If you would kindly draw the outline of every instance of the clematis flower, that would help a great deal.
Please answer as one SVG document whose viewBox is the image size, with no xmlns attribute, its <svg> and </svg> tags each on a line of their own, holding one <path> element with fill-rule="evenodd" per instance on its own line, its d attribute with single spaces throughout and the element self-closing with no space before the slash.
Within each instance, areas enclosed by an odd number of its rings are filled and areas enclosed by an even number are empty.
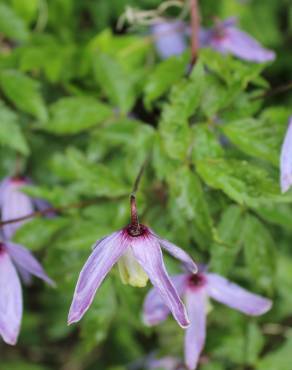
<svg viewBox="0 0 292 370">
<path fill-rule="evenodd" d="M 280 162 L 280 177 L 281 189 L 283 193 L 287 191 L 291 187 L 292 183 L 292 117 L 291 115 L 289 122 L 288 128 L 285 136 L 281 151 Z"/>
<path fill-rule="evenodd" d="M 200 35 L 200 42 L 201 46 L 210 47 L 224 54 L 229 53 L 241 59 L 253 62 L 261 63 L 275 60 L 275 53 L 272 51 L 261 46 L 260 43 L 245 32 L 236 27 L 236 18 L 230 18 L 221 22 L 217 22 L 213 28 L 205 30 L 201 28 Z"/>
<path fill-rule="evenodd" d="M 179 55 L 183 53 L 188 47 L 186 37 L 186 26 L 183 22 L 179 21 L 165 21 L 153 25 L 151 31 L 154 37 L 156 49 L 159 55 L 162 59 L 166 59 L 172 56 Z"/>
<path fill-rule="evenodd" d="M 185 302 L 190 321 L 190 325 L 186 330 L 184 347 L 185 355 L 185 363 L 188 369 L 192 370 L 196 369 L 200 355 L 204 346 L 206 334 L 206 321 L 208 297 L 212 298 L 219 302 L 244 313 L 248 315 L 255 316 L 261 315 L 267 312 L 272 306 L 272 302 L 268 299 L 252 293 L 229 281 L 223 277 L 214 273 L 205 272 L 202 267 L 197 275 L 185 273 L 173 277 L 172 281 L 176 289 Z M 154 325 L 166 319 L 169 313 L 169 310 L 161 299 L 156 289 L 152 289 L 146 297 L 144 304 L 144 322 L 149 325 Z"/>
<path fill-rule="evenodd" d="M 23 279 L 25 283 L 28 283 L 33 275 L 45 281 L 50 285 L 54 286 L 54 282 L 49 278 L 38 261 L 36 259 L 27 249 L 20 245 L 5 241 L 0 243 L 0 335 L 7 344 L 15 345 L 19 334 L 22 316 L 22 291 L 19 276 Z"/>
<path fill-rule="evenodd" d="M 107 274 L 116 263 L 118 263 L 120 274 L 123 282 L 135 286 L 142 287 L 146 285 L 148 277 L 156 288 L 159 295 L 181 327 L 187 327 L 189 323 L 185 308 L 167 273 L 163 260 L 161 248 L 164 249 L 176 258 L 182 261 L 190 271 L 196 272 L 197 268 L 190 256 L 181 249 L 170 242 L 161 238 L 157 235 L 149 228 L 139 223 L 137 216 L 135 199 L 132 195 L 131 200 L 131 223 L 124 228 L 100 240 L 94 245 L 94 249 L 81 271 L 78 280 L 69 313 L 68 322 L 70 324 L 79 321 L 92 303 L 96 292 Z"/>
<path fill-rule="evenodd" d="M 31 213 L 36 209 L 41 210 L 48 207 L 48 203 L 40 199 L 35 199 L 30 197 L 21 191 L 21 188 L 32 183 L 28 178 L 24 177 L 6 177 L 0 184 L 0 199 L 1 217 L 2 221 L 6 221 L 10 219 L 18 218 L 26 216 Z M 3 226 L 3 233 L 6 239 L 11 239 L 17 229 L 21 227 L 26 221 L 21 221 L 9 224 Z"/>
</svg>

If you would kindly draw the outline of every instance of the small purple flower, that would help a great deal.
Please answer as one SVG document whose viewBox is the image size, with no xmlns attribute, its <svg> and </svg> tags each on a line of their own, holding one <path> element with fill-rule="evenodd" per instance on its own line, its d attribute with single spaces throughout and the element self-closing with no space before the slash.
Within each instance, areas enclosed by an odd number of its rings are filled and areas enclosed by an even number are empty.
<svg viewBox="0 0 292 370">
<path fill-rule="evenodd" d="M 11 219 L 18 218 L 26 216 L 34 211 L 34 209 L 42 210 L 48 207 L 48 203 L 42 200 L 38 199 L 33 199 L 24 193 L 20 191 L 23 186 L 31 185 L 32 181 L 25 177 L 6 177 L 0 184 L 0 199 L 1 217 L 2 221 L 6 221 Z M 16 223 L 8 224 L 3 226 L 3 233 L 6 239 L 11 239 L 17 229 L 21 227 L 26 221 L 21 221 Z"/>
<path fill-rule="evenodd" d="M 137 219 L 135 198 L 131 196 L 131 204 L 132 220 L 131 224 L 120 230 L 98 241 L 95 245 L 93 251 L 82 269 L 79 276 L 69 314 L 68 323 L 71 324 L 80 320 L 91 304 L 97 290 L 108 273 L 117 261 L 119 270 L 123 282 L 135 286 L 142 287 L 146 285 L 149 276 L 152 283 L 156 288 L 159 295 L 181 327 L 187 327 L 189 323 L 185 308 L 176 290 L 171 282 L 164 265 L 161 248 L 163 248 L 176 258 L 182 261 L 188 269 L 194 273 L 197 269 L 195 264 L 188 254 L 178 247 L 166 240 L 162 239 L 158 236 L 149 228 L 139 223 Z"/>
<path fill-rule="evenodd" d="M 36 276 L 54 287 L 54 282 L 48 277 L 40 264 L 35 258 L 27 249 L 20 245 L 4 241 L 6 242 L 0 242 L 0 335 L 7 344 L 15 345 L 19 334 L 22 316 L 22 292 L 19 275 L 23 278 L 24 282 L 29 282 L 32 275 Z"/>
<path fill-rule="evenodd" d="M 184 351 L 185 349 L 185 362 L 188 369 L 192 370 L 196 369 L 200 355 L 204 347 L 206 332 L 206 320 L 208 296 L 230 307 L 252 316 L 262 315 L 268 311 L 272 305 L 271 301 L 258 295 L 251 293 L 221 276 L 214 273 L 208 273 L 201 270 L 197 275 L 189 274 L 181 274 L 173 277 L 172 281 L 180 296 L 184 299 L 190 320 L 190 326 L 186 329 Z M 145 300 L 144 307 L 144 322 L 149 325 L 154 325 L 166 319 L 169 313 L 169 309 L 164 304 L 160 297 L 157 293 L 156 289 L 152 289 L 148 294 Z"/>
<path fill-rule="evenodd" d="M 292 115 L 289 120 L 288 128 L 285 137 L 282 147 L 281 151 L 280 162 L 280 177 L 281 189 L 283 193 L 287 191 L 291 187 L 292 183 Z"/>
<path fill-rule="evenodd" d="M 249 35 L 236 27 L 236 18 L 230 18 L 221 22 L 217 22 L 213 28 L 205 30 L 203 28 L 200 33 L 200 42 L 201 46 L 210 47 L 218 51 L 223 54 L 230 53 L 239 58 L 248 61 L 261 63 L 275 60 L 275 53 L 268 49 L 263 48 L 258 41 L 257 41 Z"/>
<path fill-rule="evenodd" d="M 166 59 L 172 56 L 179 55 L 183 53 L 187 49 L 186 32 L 186 26 L 183 22 L 179 21 L 165 21 L 153 25 L 151 31 L 154 37 L 156 49 L 159 55 L 162 59 Z"/>
</svg>

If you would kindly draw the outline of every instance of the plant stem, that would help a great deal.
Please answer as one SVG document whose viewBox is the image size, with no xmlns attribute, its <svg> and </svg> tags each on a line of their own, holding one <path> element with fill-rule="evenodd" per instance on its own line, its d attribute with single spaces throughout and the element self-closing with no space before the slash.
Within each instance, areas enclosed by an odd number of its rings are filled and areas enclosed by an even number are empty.
<svg viewBox="0 0 292 370">
<path fill-rule="evenodd" d="M 196 62 L 198 56 L 199 44 L 199 39 L 200 19 L 198 1 L 199 0 L 189 0 L 190 2 L 191 23 L 191 65 L 193 66 Z"/>
</svg>

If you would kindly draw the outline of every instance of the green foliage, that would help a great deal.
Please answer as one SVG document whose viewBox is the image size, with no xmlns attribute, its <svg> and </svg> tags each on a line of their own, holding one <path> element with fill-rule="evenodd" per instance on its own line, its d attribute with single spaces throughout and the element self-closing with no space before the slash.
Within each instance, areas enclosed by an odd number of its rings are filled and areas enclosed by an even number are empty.
<svg viewBox="0 0 292 370">
<path fill-rule="evenodd" d="M 292 8 L 288 0 L 245 1 L 207 0 L 199 2 L 203 27 L 210 26 L 214 17 L 238 16 L 239 27 L 254 36 L 267 47 L 276 51 L 277 57 L 274 63 L 251 63 L 208 49 L 200 49 L 194 68 L 190 66 L 190 48 L 181 55 L 160 61 L 148 26 L 127 23 L 119 30 L 115 25 L 127 5 L 145 11 L 154 9 L 163 2 L 156 0 L 0 0 L 0 169 L 2 177 L 25 174 L 34 181 L 21 190 L 35 199 L 45 199 L 52 207 L 61 207 L 53 216 L 37 217 L 24 223 L 14 236 L 12 241 L 24 245 L 34 253 L 57 284 L 57 289 L 51 289 L 36 281 L 29 287 L 24 287 L 24 314 L 19 344 L 14 348 L 0 343 L 0 370 L 106 369 L 111 370 L 148 369 L 149 355 L 183 357 L 183 332 L 171 317 L 157 327 L 147 328 L 141 318 L 144 297 L 151 287 L 136 289 L 122 284 L 115 266 L 100 288 L 90 308 L 80 323 L 68 327 L 66 321 L 76 281 L 95 241 L 125 226 L 129 221 L 129 195 L 142 164 L 148 159 L 137 195 L 139 219 L 163 237 L 181 246 L 199 263 L 254 292 L 270 297 L 274 303 L 271 312 L 260 318 L 251 318 L 214 302 L 209 302 L 207 341 L 199 370 L 291 370 L 291 296 L 292 266 L 291 243 L 291 192 L 281 195 L 279 183 L 279 156 L 291 111 L 291 94 L 274 88 L 292 80 L 291 60 Z M 181 273 L 180 263 L 164 254 L 167 270 L 172 273 Z M 179 9 L 172 7 L 161 15 L 171 19 L 178 15 Z M 189 13 L 184 20 L 189 23 Z"/>
</svg>

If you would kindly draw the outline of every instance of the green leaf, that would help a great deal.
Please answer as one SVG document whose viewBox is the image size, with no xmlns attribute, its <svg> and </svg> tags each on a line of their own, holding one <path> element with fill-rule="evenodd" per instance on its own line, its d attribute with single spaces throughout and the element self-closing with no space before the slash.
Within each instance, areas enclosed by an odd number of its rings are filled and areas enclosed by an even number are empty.
<svg viewBox="0 0 292 370">
<path fill-rule="evenodd" d="M 133 106 L 135 102 L 135 92 L 131 75 L 126 73 L 121 65 L 113 58 L 105 54 L 100 53 L 94 57 L 94 74 L 96 82 L 98 83 L 101 89 L 106 95 L 114 106 L 120 109 L 122 113 L 126 113 L 130 111 Z"/>
<path fill-rule="evenodd" d="M 276 350 L 265 355 L 257 364 L 256 369 L 259 370 L 290 370 L 292 361 L 292 333 L 290 329 L 288 336 L 285 342 Z"/>
<path fill-rule="evenodd" d="M 216 237 L 216 242 L 212 244 L 211 249 L 211 269 L 223 275 L 228 275 L 229 272 L 234 263 L 236 257 L 239 252 L 242 245 L 243 231 L 243 227 L 244 215 L 243 210 L 239 207 L 235 205 L 231 205 L 224 210 L 221 217 L 217 230 Z"/>
<path fill-rule="evenodd" d="M 207 124 L 197 124 L 192 127 L 193 138 L 192 153 L 192 157 L 195 162 L 202 159 L 222 157 L 224 155 L 224 151 L 221 146 L 218 138 L 214 129 L 208 127 Z"/>
<path fill-rule="evenodd" d="M 267 120 L 259 119 L 248 118 L 231 122 L 228 124 L 221 127 L 225 135 L 240 149 L 247 154 L 262 159 L 266 160 L 277 166 L 279 162 L 279 153 L 284 134 L 286 127 L 286 125 L 281 124 Z"/>
<path fill-rule="evenodd" d="M 17 115 L 0 101 L 0 145 L 7 146 L 19 152 L 24 155 L 29 155 L 29 148 L 26 140 L 20 128 L 18 123 L 18 119 Z"/>
<path fill-rule="evenodd" d="M 250 207 L 257 207 L 261 204 L 267 204 L 268 202 L 275 201 L 284 202 L 289 199 L 280 195 L 278 185 L 263 168 L 258 167 L 246 161 L 231 159 L 207 159 L 205 160 L 197 161 L 197 170 L 199 174 L 208 185 L 216 189 L 220 189 L 232 199 L 240 204 L 249 206 Z"/>
<path fill-rule="evenodd" d="M 39 83 L 35 80 L 18 71 L 14 70 L 7 70 L 1 71 L 0 78 L 0 84 L 3 91 L 7 98 L 19 109 L 36 117 L 41 121 L 45 121 L 47 118 L 47 111 L 42 97 L 39 91 L 40 87 Z"/>
<path fill-rule="evenodd" d="M 11 0 L 14 9 L 17 13 L 18 14 L 29 23 L 30 22 L 35 18 L 39 9 L 41 0 L 31 0 L 27 1 L 17 0 Z"/>
<path fill-rule="evenodd" d="M 147 79 L 146 84 L 144 90 L 144 102 L 147 107 L 150 107 L 151 103 L 155 100 L 160 97 L 168 91 L 172 85 L 178 81 L 184 74 L 186 69 L 189 55 L 183 54 L 182 56 L 169 58 L 162 62 L 158 64 L 150 74 Z"/>
<path fill-rule="evenodd" d="M 1 2 L 0 7 L 0 32 L 6 36 L 10 39 L 18 41 L 25 41 L 28 39 L 29 35 L 28 29 L 23 21 L 14 11 L 14 10 L 7 5 Z"/>
<path fill-rule="evenodd" d="M 193 223 L 192 229 L 196 238 L 197 242 L 203 246 L 207 246 L 212 238 L 212 220 L 209 211 L 207 202 L 205 198 L 201 183 L 196 174 L 191 171 L 188 167 L 185 166 L 174 172 L 169 176 L 168 180 L 170 191 L 170 201 L 172 204 L 173 214 L 175 219 L 180 217 L 188 224 Z"/>
<path fill-rule="evenodd" d="M 58 135 L 77 134 L 101 123 L 113 115 L 112 110 L 106 105 L 91 97 L 66 97 L 60 99 L 55 103 L 50 106 L 50 114 L 51 118 L 43 125 L 41 127 L 48 131 Z"/>
<path fill-rule="evenodd" d="M 71 148 L 67 152 L 68 166 L 72 167 L 75 172 L 76 179 L 79 180 L 80 191 L 88 195 L 115 197 L 124 195 L 129 194 L 129 187 L 108 167 L 99 163 L 90 163 L 82 153 L 75 149 Z"/>
<path fill-rule="evenodd" d="M 251 275 L 252 277 L 261 287 L 271 291 L 273 288 L 273 284 L 275 272 L 275 245 L 270 233 L 266 226 L 254 216 L 249 215 L 245 218 L 244 227 L 244 249 L 245 259 Z"/>
<path fill-rule="evenodd" d="M 246 350 L 246 360 L 247 364 L 251 365 L 255 365 L 258 358 L 263 348 L 264 344 L 264 338 L 262 333 L 259 327 L 256 323 L 252 321 L 248 323 L 246 338 L 247 347 Z"/>
</svg>

